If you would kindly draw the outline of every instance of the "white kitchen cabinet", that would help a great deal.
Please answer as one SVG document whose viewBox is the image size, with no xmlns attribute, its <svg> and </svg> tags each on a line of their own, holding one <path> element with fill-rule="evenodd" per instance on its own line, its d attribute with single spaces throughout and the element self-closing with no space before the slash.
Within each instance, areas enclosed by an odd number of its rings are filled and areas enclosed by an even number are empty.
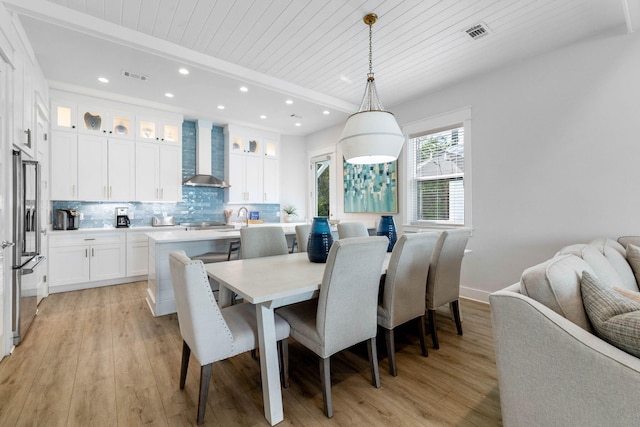
<svg viewBox="0 0 640 427">
<path fill-rule="evenodd" d="M 146 275 L 148 274 L 148 238 L 144 232 L 134 232 L 128 231 L 126 234 L 127 252 L 126 267 L 126 273 L 127 277 L 132 277 Z"/>
<path fill-rule="evenodd" d="M 227 181 L 230 186 L 228 193 L 228 202 L 262 203 L 263 199 L 263 188 L 262 184 L 263 166 L 263 161 L 261 157 L 248 156 L 241 154 L 229 154 Z"/>
<path fill-rule="evenodd" d="M 100 107 L 80 104 L 77 108 L 77 132 L 91 134 L 93 135 L 106 133 L 109 126 L 106 109 Z"/>
<path fill-rule="evenodd" d="M 52 130 L 56 130 L 76 132 L 77 128 L 77 106 L 75 103 L 62 100 L 51 100 L 51 107 L 52 119 L 51 126 Z"/>
<path fill-rule="evenodd" d="M 70 132 L 63 132 L 54 130 L 51 135 L 50 156 L 51 186 L 50 200 L 78 200 L 78 155 L 77 134 Z"/>
<path fill-rule="evenodd" d="M 160 143 L 136 141 L 135 196 L 136 201 L 181 201 L 182 197 L 182 150 L 180 145 L 169 145 Z"/>
<path fill-rule="evenodd" d="M 275 158 L 265 157 L 263 161 L 263 198 L 262 203 L 279 203 L 279 160 Z"/>
<path fill-rule="evenodd" d="M 227 203 L 279 203 L 279 156 L 280 142 L 279 135 L 265 131 L 261 131 L 230 124 L 224 127 L 225 140 L 228 148 L 225 160 L 225 177 L 230 186 L 226 193 Z"/>
<path fill-rule="evenodd" d="M 55 232 L 49 236 L 49 292 L 58 292 L 81 288 L 72 286 L 73 285 L 98 282 L 122 278 L 126 276 L 126 255 L 125 234 L 120 232 L 84 233 L 77 231 Z"/>
<path fill-rule="evenodd" d="M 140 141 L 154 141 L 175 144 L 180 144 L 182 140 L 181 136 L 182 122 L 178 120 L 153 118 L 143 116 L 139 116 L 137 119 L 137 128 L 136 139 Z"/>
<path fill-rule="evenodd" d="M 112 200 L 117 201 L 129 201 L 134 198 L 135 186 L 134 180 L 135 156 L 135 146 L 133 141 L 107 137 L 99 135 L 91 135 L 79 134 L 78 139 L 78 196 L 79 200 L 102 201 Z"/>
</svg>

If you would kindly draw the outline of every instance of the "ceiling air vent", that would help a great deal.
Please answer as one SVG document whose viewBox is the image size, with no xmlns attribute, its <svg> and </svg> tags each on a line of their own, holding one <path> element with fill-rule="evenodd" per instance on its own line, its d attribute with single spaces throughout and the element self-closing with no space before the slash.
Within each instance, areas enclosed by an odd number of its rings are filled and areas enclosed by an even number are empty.
<svg viewBox="0 0 640 427">
<path fill-rule="evenodd" d="M 482 23 L 478 23 L 478 24 L 472 26 L 464 31 L 473 39 L 478 39 L 488 35 L 491 33 L 489 29 L 486 24 Z"/>
<path fill-rule="evenodd" d="M 122 76 L 142 81 L 147 81 L 149 78 L 149 76 L 124 70 L 122 70 L 121 74 Z"/>
</svg>

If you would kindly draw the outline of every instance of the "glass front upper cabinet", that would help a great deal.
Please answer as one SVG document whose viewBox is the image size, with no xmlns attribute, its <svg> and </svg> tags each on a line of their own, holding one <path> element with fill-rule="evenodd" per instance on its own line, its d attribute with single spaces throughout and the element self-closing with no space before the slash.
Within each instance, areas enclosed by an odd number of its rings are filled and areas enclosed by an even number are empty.
<svg viewBox="0 0 640 427">
<path fill-rule="evenodd" d="M 110 113 L 110 125 L 109 134 L 115 137 L 127 139 L 131 139 L 134 137 L 133 126 L 134 120 L 132 115 L 124 113 Z"/>
<path fill-rule="evenodd" d="M 52 108 L 53 116 L 52 127 L 58 130 L 75 131 L 77 127 L 77 108 L 75 104 L 60 102 L 52 102 Z"/>
<path fill-rule="evenodd" d="M 78 130 L 87 133 L 107 133 L 107 129 L 109 126 L 106 119 L 106 114 L 101 110 L 91 107 L 86 107 L 78 106 L 78 121 L 79 125 Z"/>
</svg>

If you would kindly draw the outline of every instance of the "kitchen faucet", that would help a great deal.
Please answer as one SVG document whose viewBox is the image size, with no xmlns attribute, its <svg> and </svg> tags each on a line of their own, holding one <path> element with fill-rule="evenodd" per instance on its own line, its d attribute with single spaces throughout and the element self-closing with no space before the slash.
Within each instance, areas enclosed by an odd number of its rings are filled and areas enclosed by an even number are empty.
<svg viewBox="0 0 640 427">
<path fill-rule="evenodd" d="M 242 206 L 243 207 L 239 208 L 237 216 L 240 217 L 240 213 L 244 210 L 245 214 L 245 226 L 249 227 L 248 226 L 249 224 L 248 222 L 249 218 L 248 211 L 246 207 Z"/>
</svg>

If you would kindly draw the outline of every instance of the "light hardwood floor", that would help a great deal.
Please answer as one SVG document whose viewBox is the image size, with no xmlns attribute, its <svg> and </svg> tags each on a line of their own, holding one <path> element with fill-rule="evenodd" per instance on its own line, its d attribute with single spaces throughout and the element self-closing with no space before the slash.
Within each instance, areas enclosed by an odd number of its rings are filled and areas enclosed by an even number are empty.
<svg viewBox="0 0 640 427">
<path fill-rule="evenodd" d="M 146 282 L 136 283 L 51 295 L 40 304 L 40 312 L 21 345 L 0 363 L 0 426 L 182 426 L 195 425 L 200 364 L 192 357 L 185 391 L 178 389 L 181 351 L 181 341 L 176 314 L 153 318 L 144 300 Z M 429 349 L 429 357 L 423 359 L 413 325 L 396 333 L 398 377 L 389 376 L 382 333 L 378 340 L 380 359 L 381 389 L 371 387 L 365 347 L 357 347 L 332 357 L 332 387 L 335 417 L 328 419 L 324 416 L 317 357 L 290 339 L 290 389 L 283 390 L 284 420 L 279 426 L 361 425 L 376 426 L 488 426 L 501 425 L 499 398 L 493 347 L 489 307 L 477 302 L 461 300 L 464 336 L 458 336 L 446 309 L 438 312 L 440 350 Z M 265 426 L 258 362 L 247 353 L 214 365 L 204 425 L 233 426 Z"/>
</svg>

